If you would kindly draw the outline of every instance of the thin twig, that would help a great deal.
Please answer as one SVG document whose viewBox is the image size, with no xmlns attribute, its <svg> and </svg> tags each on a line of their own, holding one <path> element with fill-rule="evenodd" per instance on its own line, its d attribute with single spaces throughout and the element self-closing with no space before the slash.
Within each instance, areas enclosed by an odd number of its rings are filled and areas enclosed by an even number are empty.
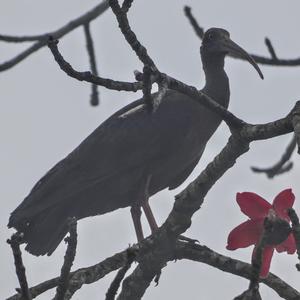
<svg viewBox="0 0 300 300">
<path fill-rule="evenodd" d="M 22 254 L 20 249 L 20 245 L 22 242 L 22 234 L 18 233 L 16 233 L 12 235 L 11 239 L 7 240 L 7 242 L 11 247 L 13 253 L 16 272 L 20 286 L 19 292 L 21 296 L 24 300 L 30 300 L 32 299 L 28 286 L 25 269 L 22 258 Z"/>
<path fill-rule="evenodd" d="M 270 39 L 269 38 L 265 38 L 265 43 L 267 47 L 272 59 L 274 60 L 278 60 L 278 58 L 276 54 L 273 46 Z"/>
<path fill-rule="evenodd" d="M 296 147 L 296 140 L 294 134 L 293 137 L 286 149 L 286 150 L 279 161 L 273 166 L 269 168 L 265 168 L 251 167 L 252 171 L 256 173 L 264 173 L 266 174 L 268 178 L 272 178 L 278 175 L 282 174 L 291 170 L 293 166 L 293 162 L 288 162 L 292 155 Z"/>
<path fill-rule="evenodd" d="M 199 25 L 197 21 L 194 17 L 191 12 L 191 7 L 187 6 L 184 6 L 184 11 L 186 16 L 189 20 L 197 36 L 202 40 L 204 35 L 204 29 L 200 26 Z"/>
<path fill-rule="evenodd" d="M 7 70 L 13 67 L 35 52 L 47 45 L 49 35 L 57 39 L 61 38 L 80 26 L 95 19 L 107 10 L 108 6 L 108 2 L 109 1 L 105 0 L 86 13 L 75 19 L 70 21 L 65 25 L 58 29 L 49 33 L 44 34 L 44 38 L 30 46 L 22 52 L 11 59 L 1 64 L 0 65 L 0 72 Z M 42 37 L 42 35 L 37 36 Z M 13 37 L 10 38 L 13 39 Z"/>
<path fill-rule="evenodd" d="M 77 240 L 77 222 L 75 218 L 71 218 L 68 222 L 69 228 L 69 234 L 70 234 L 65 240 L 68 244 L 64 259 L 64 261 L 63 265 L 61 269 L 61 273 L 58 286 L 57 285 L 56 294 L 53 300 L 63 300 L 64 298 L 69 285 L 70 277 L 71 279 L 70 271 L 76 254 Z"/>
<path fill-rule="evenodd" d="M 134 83 L 127 82 L 117 81 L 93 75 L 91 72 L 79 72 L 74 69 L 68 62 L 64 60 L 63 56 L 60 53 L 57 46 L 58 41 L 54 40 L 51 37 L 48 42 L 48 46 L 50 49 L 56 61 L 59 65 L 62 70 L 70 76 L 80 81 L 84 81 L 103 86 L 109 89 L 121 91 L 122 90 L 135 92 L 143 88 L 143 82 L 132 82 Z"/>
<path fill-rule="evenodd" d="M 134 32 L 131 30 L 126 13 L 124 13 L 117 0 L 109 0 L 109 4 L 111 8 L 117 19 L 120 29 L 128 43 L 134 51 L 143 64 L 149 66 L 152 70 L 153 71 L 157 71 L 157 68 L 154 63 L 150 56 L 147 54 L 147 50 L 146 49 L 138 40 Z"/>
<path fill-rule="evenodd" d="M 4 35 L 0 35 L 0 41 L 11 43 L 20 43 L 25 42 L 40 41 L 44 40 L 44 42 L 47 38 L 47 34 L 43 34 L 41 35 L 23 36 L 16 36 Z"/>
<path fill-rule="evenodd" d="M 124 0 L 122 6 L 122 10 L 126 13 L 128 13 L 129 9 L 130 9 L 132 4 L 134 0 Z"/>
<path fill-rule="evenodd" d="M 89 57 L 91 73 L 98 77 L 98 73 L 96 59 L 94 48 L 94 45 L 90 29 L 90 23 L 87 23 L 83 25 L 86 39 L 86 46 Z M 91 94 L 91 98 L 90 102 L 92 106 L 97 106 L 99 103 L 99 99 L 98 86 L 92 83 L 91 87 L 92 91 Z"/>
<path fill-rule="evenodd" d="M 116 276 L 112 282 L 106 294 L 106 300 L 114 300 L 121 283 L 125 276 L 127 271 L 128 271 L 136 257 L 136 250 L 134 249 L 129 248 L 127 251 L 127 261 L 125 265 L 118 271 Z"/>
</svg>

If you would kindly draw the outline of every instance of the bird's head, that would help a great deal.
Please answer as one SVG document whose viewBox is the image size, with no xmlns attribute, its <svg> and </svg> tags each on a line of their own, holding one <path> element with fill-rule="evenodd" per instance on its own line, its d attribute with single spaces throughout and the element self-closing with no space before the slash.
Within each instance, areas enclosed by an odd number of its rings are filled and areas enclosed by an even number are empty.
<svg viewBox="0 0 300 300">
<path fill-rule="evenodd" d="M 224 55 L 224 56 L 229 54 L 235 57 L 241 58 L 246 60 L 255 68 L 259 75 L 262 79 L 264 78 L 262 73 L 256 62 L 254 60 L 246 51 L 230 39 L 230 35 L 228 31 L 220 28 L 210 28 L 205 32 L 202 43 L 201 50 L 208 54 L 212 56 L 219 55 Z"/>
</svg>

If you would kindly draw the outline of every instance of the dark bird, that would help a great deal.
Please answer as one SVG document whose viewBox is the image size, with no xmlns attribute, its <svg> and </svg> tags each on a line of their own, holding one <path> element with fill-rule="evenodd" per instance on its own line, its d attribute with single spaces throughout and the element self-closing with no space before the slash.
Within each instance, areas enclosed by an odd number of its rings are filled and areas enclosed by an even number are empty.
<svg viewBox="0 0 300 300">
<path fill-rule="evenodd" d="M 11 214 L 8 225 L 23 233 L 27 251 L 35 255 L 52 254 L 68 231 L 67 221 L 69 217 L 84 218 L 107 213 L 120 208 L 130 207 L 138 241 L 144 238 L 140 220 L 142 207 L 152 231 L 158 227 L 148 202 L 150 196 L 166 188 L 173 189 L 179 186 L 189 175 L 197 164 L 205 148 L 207 142 L 221 123 L 220 117 L 191 98 L 173 90 L 168 90 L 156 111 L 149 114 L 143 99 L 139 99 L 118 111 L 105 121 L 72 152 L 65 158 L 59 162 L 39 180 L 25 199 Z M 263 76 L 255 61 L 240 47 L 231 40 L 228 32 L 224 29 L 212 28 L 205 32 L 201 48 L 201 56 L 206 79 L 206 83 L 202 91 L 227 109 L 230 96 L 229 81 L 224 69 L 224 60 L 227 53 L 245 59 L 251 63 L 263 79 Z"/>
</svg>

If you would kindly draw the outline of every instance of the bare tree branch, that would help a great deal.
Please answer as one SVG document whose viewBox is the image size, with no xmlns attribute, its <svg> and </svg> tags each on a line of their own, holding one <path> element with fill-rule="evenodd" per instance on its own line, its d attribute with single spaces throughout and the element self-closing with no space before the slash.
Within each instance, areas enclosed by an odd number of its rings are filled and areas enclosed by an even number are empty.
<svg viewBox="0 0 300 300">
<path fill-rule="evenodd" d="M 150 56 L 147 54 L 147 50 L 146 49 L 138 40 L 135 34 L 131 29 L 128 22 L 127 15 L 122 9 L 119 4 L 117 0 L 108 0 L 109 4 L 111 8 L 117 19 L 120 29 L 124 36 L 126 40 L 138 57 L 143 64 L 149 66 L 152 70 L 156 72 L 157 68 L 154 63 Z"/>
<path fill-rule="evenodd" d="M 152 74 L 151 69 L 148 65 L 145 65 L 143 69 L 143 97 L 144 101 L 146 104 L 147 109 L 149 113 L 153 112 L 153 106 L 154 108 L 151 92 L 152 88 L 151 75 Z"/>
<path fill-rule="evenodd" d="M 75 271 L 70 273 L 70 278 L 68 290 L 66 296 L 70 299 L 73 294 L 85 284 L 89 284 L 95 282 L 99 280 L 108 274 L 125 266 L 128 261 L 128 249 L 125 250 L 105 259 L 101 262 L 89 267 L 79 269 Z M 29 289 L 33 299 L 34 298 L 48 290 L 58 286 L 60 277 L 56 277 L 39 284 Z M 21 294 L 17 294 L 13 296 L 6 299 L 8 300 L 18 300 L 22 299 Z M 136 244 L 130 248 L 133 251 L 137 251 Z"/>
<path fill-rule="evenodd" d="M 54 298 L 54 300 L 64 300 L 64 298 L 68 288 L 70 279 L 70 271 L 73 264 L 74 259 L 75 259 L 77 243 L 77 222 L 75 218 L 71 218 L 68 222 L 69 230 L 69 234 L 70 234 L 65 240 L 68 244 L 65 256 L 63 265 L 61 269 L 61 273 L 58 285 L 56 290 L 56 294 Z"/>
<path fill-rule="evenodd" d="M 56 39 L 58 39 L 64 36 L 75 29 L 82 25 L 90 22 L 95 19 L 100 15 L 107 10 L 108 6 L 108 2 L 109 1 L 105 0 L 96 6 L 91 10 L 79 17 L 69 22 L 62 27 L 54 31 L 47 33 L 43 35 L 23 37 L 19 37 L 3 36 L 6 40 L 6 41 L 11 40 L 17 40 L 20 42 L 39 39 L 39 41 L 35 43 L 31 46 L 13 58 L 1 64 L 0 65 L 0 72 L 10 69 L 33 53 L 37 51 L 43 47 L 47 45 L 49 35 Z"/>
<path fill-rule="evenodd" d="M 251 279 L 252 273 L 252 266 L 249 264 L 220 254 L 204 246 L 194 244 L 186 243 L 177 243 L 176 252 L 176 259 L 187 259 L 207 264 L 222 271 L 236 275 L 247 279 Z M 263 283 L 272 289 L 281 297 L 285 299 L 292 300 L 300 299 L 300 293 L 278 277 L 271 273 L 269 273 L 268 277 L 259 280 Z"/>
<path fill-rule="evenodd" d="M 28 288 L 28 286 L 25 269 L 22 258 L 22 254 L 20 249 L 20 245 L 22 242 L 22 234 L 18 233 L 16 233 L 12 235 L 11 239 L 7 240 L 7 243 L 11 246 L 14 258 L 15 268 L 16 268 L 16 272 L 20 286 L 20 289 L 18 289 L 19 295 L 25 300 L 30 300 L 32 299 L 31 294 Z"/>
<path fill-rule="evenodd" d="M 133 0 L 124 0 L 122 6 L 122 10 L 126 13 L 128 12 L 131 7 L 131 6 L 133 2 Z"/>
<path fill-rule="evenodd" d="M 185 5 L 184 10 L 186 16 L 189 20 L 197 36 L 202 40 L 204 35 L 204 29 L 201 27 L 199 25 L 197 21 L 194 17 L 191 12 L 191 7 Z"/>
<path fill-rule="evenodd" d="M 128 271 L 131 266 L 132 262 L 135 260 L 137 253 L 136 249 L 132 248 L 134 249 L 129 248 L 128 250 L 127 248 L 127 261 L 125 265 L 119 270 L 116 276 L 112 282 L 106 294 L 106 300 L 114 300 L 120 285 L 125 276 L 127 271 Z"/>
<path fill-rule="evenodd" d="M 201 261 L 237 275 L 251 279 L 253 268 L 247 264 L 224 257 L 206 248 L 189 243 L 178 243 L 178 237 L 190 227 L 193 214 L 200 209 L 208 192 L 218 180 L 222 176 L 233 166 L 238 158 L 249 150 L 249 145 L 252 141 L 270 138 L 295 131 L 298 143 L 300 139 L 299 119 L 300 101 L 285 118 L 265 124 L 257 125 L 248 124 L 238 118 L 207 96 L 193 87 L 187 85 L 158 71 L 158 70 L 146 49 L 137 39 L 130 27 L 125 11 L 116 0 L 109 0 L 110 5 L 117 18 L 121 30 L 130 45 L 144 65 L 143 82 L 130 83 L 111 80 L 98 77 L 88 72 L 79 72 L 75 70 L 63 59 L 58 50 L 55 42 L 50 42 L 49 46 L 56 60 L 62 69 L 71 77 L 107 87 L 112 89 L 134 91 L 143 88 L 145 97 L 149 96 L 149 90 L 153 82 L 157 82 L 164 90 L 170 88 L 187 95 L 204 105 L 221 116 L 231 129 L 232 133 L 225 147 L 205 169 L 189 186 L 176 196 L 173 208 L 165 223 L 150 237 L 142 241 L 139 245 L 138 254 L 136 258 L 139 264 L 132 273 L 123 281 L 121 293 L 118 298 L 122 300 L 127 299 L 134 300 L 142 297 L 153 279 L 165 267 L 167 262 L 176 258 L 186 258 Z M 123 251 L 94 266 L 69 273 L 72 263 L 67 265 L 65 273 L 68 278 L 64 281 L 69 283 L 68 289 L 64 286 L 63 299 L 70 299 L 77 290 L 84 284 L 95 282 L 110 272 L 125 266 L 128 262 L 127 251 Z M 275 276 L 270 274 L 267 278 L 262 281 L 275 290 L 278 294 L 286 299 L 299 299 L 299 293 Z M 118 273 L 116 284 L 112 290 L 114 295 L 125 273 L 126 267 Z M 37 296 L 37 291 L 46 290 L 45 283 L 31 289 L 32 295 Z M 55 278 L 47 282 L 47 288 L 59 284 L 59 279 Z M 132 1 L 126 1 L 126 7 L 130 8 Z M 20 299 L 20 295 L 16 295 L 8 299 Z M 205 251 L 205 256 L 199 255 Z M 228 266 L 232 262 L 230 270 Z"/>
<path fill-rule="evenodd" d="M 86 46 L 89 57 L 90 63 L 90 67 L 92 74 L 98 77 L 98 73 L 96 59 L 94 48 L 94 45 L 92 37 L 90 30 L 90 23 L 87 23 L 83 25 L 86 39 Z M 92 83 L 91 87 L 92 91 L 91 94 L 91 98 L 90 102 L 92 106 L 97 106 L 99 103 L 99 99 L 98 86 Z"/>
<path fill-rule="evenodd" d="M 65 72 L 71 77 L 76 79 L 80 81 L 84 81 L 103 86 L 109 89 L 121 91 L 122 90 L 127 91 L 131 91 L 135 92 L 143 88 L 143 83 L 139 82 L 130 83 L 128 82 L 117 81 L 105 78 L 99 77 L 94 75 L 90 72 L 79 72 L 73 69 L 73 68 L 69 63 L 65 61 L 61 54 L 59 52 L 57 46 L 58 41 L 51 39 L 48 41 L 48 45 L 56 61 L 59 65 L 61 69 Z"/>
<path fill-rule="evenodd" d="M 28 42 L 37 41 L 41 41 L 46 39 L 46 35 L 44 34 L 40 35 L 24 36 L 19 36 L 1 35 L 0 33 L 0 41 L 11 43 L 19 43 Z"/>
<path fill-rule="evenodd" d="M 182 93 L 187 95 L 220 115 L 227 124 L 232 127 L 240 127 L 246 123 L 235 116 L 221 105 L 216 102 L 211 98 L 195 88 L 196 87 L 189 86 L 180 81 L 160 72 L 156 71 L 152 79 L 154 83 L 155 81 L 159 84 Z M 132 83 L 113 80 L 95 76 L 89 72 L 81 72 L 77 71 L 63 58 L 58 49 L 57 46 L 58 41 L 50 39 L 48 45 L 56 61 L 62 70 L 70 76 L 78 80 L 92 83 L 103 86 L 109 89 L 116 90 L 132 91 L 135 92 L 144 86 L 143 82 L 134 82 Z M 143 79 L 140 73 L 137 75 L 140 80 L 144 80 Z"/>
<path fill-rule="evenodd" d="M 272 59 L 274 60 L 278 60 L 278 59 L 273 46 L 270 39 L 269 38 L 265 38 L 265 43 L 267 47 Z"/>
<path fill-rule="evenodd" d="M 296 140 L 294 134 L 293 137 L 286 149 L 286 150 L 279 161 L 273 166 L 269 168 L 265 168 L 251 167 L 252 171 L 258 173 L 264 173 L 266 174 L 268 178 L 272 178 L 278 175 L 282 174 L 291 170 L 293 166 L 293 162 L 288 162 L 292 155 L 296 147 Z"/>
</svg>

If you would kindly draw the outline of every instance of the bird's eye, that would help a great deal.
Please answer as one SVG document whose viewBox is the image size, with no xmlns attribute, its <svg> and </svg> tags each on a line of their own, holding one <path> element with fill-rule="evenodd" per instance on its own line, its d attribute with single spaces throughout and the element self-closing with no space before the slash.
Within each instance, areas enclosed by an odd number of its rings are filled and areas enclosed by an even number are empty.
<svg viewBox="0 0 300 300">
<path fill-rule="evenodd" d="M 214 37 L 213 33 L 209 33 L 208 36 L 209 40 L 212 40 Z"/>
</svg>

